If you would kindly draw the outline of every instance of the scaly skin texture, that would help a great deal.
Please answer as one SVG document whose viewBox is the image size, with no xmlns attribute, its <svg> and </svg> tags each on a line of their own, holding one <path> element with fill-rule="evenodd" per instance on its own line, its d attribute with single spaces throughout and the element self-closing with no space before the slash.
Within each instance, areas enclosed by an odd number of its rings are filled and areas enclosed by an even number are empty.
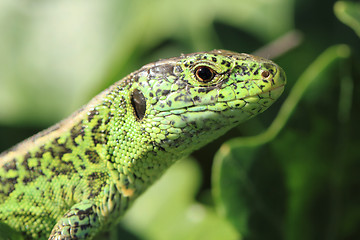
<svg viewBox="0 0 360 240">
<path fill-rule="evenodd" d="M 194 53 L 149 64 L 134 72 L 101 93 L 76 113 L 54 126 L 38 134 L 0 155 L 0 221 L 23 234 L 26 239 L 90 239 L 100 231 L 112 226 L 139 195 L 147 189 L 176 160 L 187 155 L 223 134 L 238 124 L 264 111 L 281 95 L 285 82 L 285 75 L 282 69 L 272 62 L 262 58 L 221 50 L 215 50 L 210 52 Z"/>
</svg>

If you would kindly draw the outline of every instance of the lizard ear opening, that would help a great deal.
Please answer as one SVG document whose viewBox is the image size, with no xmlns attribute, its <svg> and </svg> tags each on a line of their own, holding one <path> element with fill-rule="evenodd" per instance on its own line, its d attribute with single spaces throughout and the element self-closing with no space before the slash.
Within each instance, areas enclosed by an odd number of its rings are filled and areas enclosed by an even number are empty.
<svg viewBox="0 0 360 240">
<path fill-rule="evenodd" d="M 138 120 L 142 120 L 144 118 L 146 110 L 146 100 L 144 96 L 140 90 L 136 89 L 135 89 L 132 94 L 131 99 L 131 103 L 135 111 L 136 116 Z"/>
</svg>

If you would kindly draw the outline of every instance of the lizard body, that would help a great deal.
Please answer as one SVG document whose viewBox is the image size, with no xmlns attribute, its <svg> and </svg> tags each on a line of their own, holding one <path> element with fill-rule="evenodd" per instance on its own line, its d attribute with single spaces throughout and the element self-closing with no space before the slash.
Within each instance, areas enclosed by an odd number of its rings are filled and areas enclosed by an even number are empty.
<svg viewBox="0 0 360 240">
<path fill-rule="evenodd" d="M 109 87 L 71 116 L 52 127 L 26 140 L 0 155 L 0 221 L 23 234 L 26 239 L 90 239 L 100 231 L 112 226 L 139 195 L 147 189 L 176 160 L 187 155 L 223 134 L 238 124 L 264 111 L 281 95 L 286 81 L 284 71 L 271 61 L 258 57 L 221 50 L 189 54 L 148 64 Z"/>
</svg>

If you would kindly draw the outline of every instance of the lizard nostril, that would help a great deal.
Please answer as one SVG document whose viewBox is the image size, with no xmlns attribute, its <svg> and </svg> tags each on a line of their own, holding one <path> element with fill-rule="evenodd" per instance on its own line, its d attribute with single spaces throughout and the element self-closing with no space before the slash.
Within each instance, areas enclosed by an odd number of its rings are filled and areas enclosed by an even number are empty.
<svg viewBox="0 0 360 240">
<path fill-rule="evenodd" d="M 270 72 L 266 70 L 262 72 L 261 75 L 263 78 L 268 78 L 270 76 Z"/>
</svg>

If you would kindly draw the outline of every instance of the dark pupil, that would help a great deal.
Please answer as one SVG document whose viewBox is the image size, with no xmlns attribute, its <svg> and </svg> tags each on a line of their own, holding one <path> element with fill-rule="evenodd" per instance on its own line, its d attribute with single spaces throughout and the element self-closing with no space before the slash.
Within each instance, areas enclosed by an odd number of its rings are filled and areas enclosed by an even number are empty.
<svg viewBox="0 0 360 240">
<path fill-rule="evenodd" d="M 213 71 L 207 67 L 201 67 L 197 69 L 196 74 L 199 79 L 200 80 L 206 82 L 208 82 L 212 80 L 214 76 Z"/>
</svg>

